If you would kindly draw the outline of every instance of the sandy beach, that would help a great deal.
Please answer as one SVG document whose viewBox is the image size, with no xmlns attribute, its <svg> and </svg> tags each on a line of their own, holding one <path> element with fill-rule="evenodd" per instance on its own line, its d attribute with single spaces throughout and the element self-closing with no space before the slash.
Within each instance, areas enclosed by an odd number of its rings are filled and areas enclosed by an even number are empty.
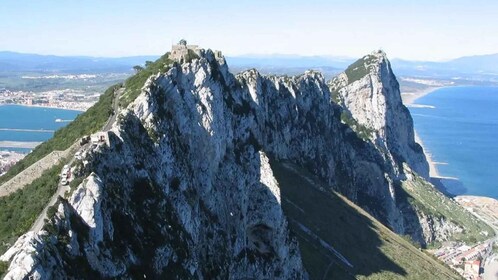
<svg viewBox="0 0 498 280">
<path fill-rule="evenodd" d="M 401 95 L 403 102 L 405 106 L 410 106 L 415 105 L 415 101 L 420 98 L 438 89 L 443 88 L 441 87 L 427 87 L 429 88 L 422 89 L 418 91 L 412 92 L 402 92 Z"/>
<path fill-rule="evenodd" d="M 415 130 L 415 141 L 422 146 L 424 153 L 429 164 L 429 173 L 430 177 L 435 178 L 441 178 L 436 166 L 436 162 L 432 160 L 432 156 L 427 150 L 424 146 L 422 141 L 416 132 Z"/>
</svg>

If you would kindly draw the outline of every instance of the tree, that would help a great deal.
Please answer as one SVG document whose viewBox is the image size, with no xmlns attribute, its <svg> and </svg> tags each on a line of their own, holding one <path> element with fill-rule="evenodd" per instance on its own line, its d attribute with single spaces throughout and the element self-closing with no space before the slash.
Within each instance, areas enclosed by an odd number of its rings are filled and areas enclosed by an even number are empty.
<svg viewBox="0 0 498 280">
<path fill-rule="evenodd" d="M 150 66 L 153 62 L 151 61 L 147 61 L 146 60 L 145 65 L 146 68 Z"/>
<path fill-rule="evenodd" d="M 138 73 L 142 71 L 143 70 L 145 69 L 141 66 L 137 65 L 135 66 L 133 66 L 133 71 L 134 69 L 135 73 Z"/>
</svg>

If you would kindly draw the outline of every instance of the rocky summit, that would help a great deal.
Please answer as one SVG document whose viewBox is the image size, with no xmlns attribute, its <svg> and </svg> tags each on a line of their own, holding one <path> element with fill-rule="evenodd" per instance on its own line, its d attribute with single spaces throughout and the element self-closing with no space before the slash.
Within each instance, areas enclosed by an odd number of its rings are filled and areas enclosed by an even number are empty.
<svg viewBox="0 0 498 280">
<path fill-rule="evenodd" d="M 281 207 L 292 199 L 282 195 L 281 184 L 274 174 L 276 165 L 286 164 L 303 170 L 321 184 L 313 190 L 304 187 L 297 190 L 305 196 L 312 192 L 328 203 L 336 203 L 328 196 L 338 194 L 351 201 L 387 227 L 381 230 L 408 236 L 421 246 L 437 241 L 449 240 L 464 230 L 465 223 L 436 209 L 440 206 L 454 205 L 453 201 L 443 196 L 427 182 L 428 166 L 422 148 L 414 141 L 413 122 L 401 100 L 399 86 L 384 52 L 375 52 L 357 61 L 343 73 L 328 81 L 318 72 L 308 71 L 299 76 L 264 76 L 251 69 L 233 76 L 222 55 L 208 50 L 196 49 L 195 53 L 182 57 L 182 63 L 170 61 L 161 66 L 161 70 L 148 77 L 137 97 L 121 110 L 110 130 L 104 133 L 106 141 L 83 152 L 82 159 L 75 163 L 81 183 L 75 186 L 65 198 L 60 197 L 56 209 L 41 232 L 26 232 L 0 259 L 9 264 L 4 279 L 90 279 L 113 278 L 136 279 L 303 279 L 314 278 L 307 260 L 322 250 L 333 252 L 339 244 L 323 241 L 320 231 L 305 226 L 307 211 L 293 203 L 300 210 L 299 217 Z M 337 252 L 338 263 L 352 276 L 362 265 L 361 261 L 351 262 L 360 252 Z M 318 241 L 314 252 L 304 251 L 300 244 L 302 239 Z M 418 195 L 422 189 L 439 199 L 424 200 Z M 331 260 L 325 276 L 335 269 Z M 451 271 L 440 279 L 452 278 Z M 299 237 L 289 223 L 300 230 Z M 323 219 L 335 213 L 324 212 Z M 339 233 L 347 228 L 332 228 Z M 407 276 L 406 269 L 398 274 Z"/>
</svg>

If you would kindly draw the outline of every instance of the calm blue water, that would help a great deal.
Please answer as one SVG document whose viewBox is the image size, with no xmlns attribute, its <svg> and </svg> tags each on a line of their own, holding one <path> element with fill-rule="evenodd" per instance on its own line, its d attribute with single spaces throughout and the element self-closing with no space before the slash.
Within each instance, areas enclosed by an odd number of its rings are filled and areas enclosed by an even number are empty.
<svg viewBox="0 0 498 280">
<path fill-rule="evenodd" d="M 459 194 L 481 195 L 498 199 L 498 87 L 473 87 L 452 87 L 439 89 L 417 100 L 417 104 L 431 105 L 436 108 L 409 108 L 413 117 L 416 130 L 423 142 L 426 150 L 431 154 L 434 161 L 447 163 L 447 165 L 436 165 L 441 176 L 457 177 L 463 185 L 463 189 L 453 191 Z"/>
<path fill-rule="evenodd" d="M 56 122 L 55 119 L 72 120 L 81 112 L 77 111 L 46 108 L 31 107 L 12 105 L 2 105 L 0 108 L 0 141 L 17 141 L 28 142 L 32 141 L 37 142 L 44 141 L 52 137 L 53 132 L 12 131 L 3 129 L 20 129 L 37 130 L 41 129 L 54 131 L 68 124 L 65 122 Z M 0 150 L 7 150 L 14 151 L 29 152 L 30 149 L 16 148 L 8 148 L 0 146 Z"/>
</svg>

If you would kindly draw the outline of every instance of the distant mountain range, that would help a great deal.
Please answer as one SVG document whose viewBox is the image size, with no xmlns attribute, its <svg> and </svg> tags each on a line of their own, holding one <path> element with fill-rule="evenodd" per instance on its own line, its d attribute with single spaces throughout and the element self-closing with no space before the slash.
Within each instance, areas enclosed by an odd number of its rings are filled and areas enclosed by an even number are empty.
<svg viewBox="0 0 498 280">
<path fill-rule="evenodd" d="M 0 72 L 23 72 L 27 71 L 50 72 L 131 72 L 134 65 L 143 65 L 146 60 L 154 61 L 160 56 L 136 56 L 115 58 L 82 56 L 63 56 L 28 54 L 4 51 L 0 55 Z M 261 72 L 267 74 L 298 74 L 307 69 L 314 69 L 322 71 L 326 76 L 333 75 L 341 71 L 356 60 L 350 57 L 330 56 L 307 56 L 273 54 L 269 55 L 254 55 L 232 56 L 226 57 L 227 61 L 234 73 L 249 68 L 256 68 Z M 399 76 L 416 76 L 440 78 L 451 78 L 460 77 L 473 78 L 494 77 L 498 76 L 498 54 L 468 56 L 442 62 L 418 61 L 412 61 L 400 59 L 392 59 L 392 67 Z"/>
<path fill-rule="evenodd" d="M 442 62 L 414 61 L 410 61 L 399 59 L 393 59 L 392 61 L 393 67 L 398 73 L 406 75 L 442 76 L 449 75 L 453 76 L 464 75 L 475 75 L 498 76 L 498 54 L 491 54 L 487 55 L 468 56 Z"/>
<path fill-rule="evenodd" d="M 84 73 L 89 72 L 93 73 L 98 72 L 131 72 L 134 65 L 141 64 L 148 60 L 156 60 L 158 56 L 139 56 L 112 58 L 81 56 L 60 56 L 48 55 L 28 54 L 5 51 L 0 51 L 0 72 L 24 72 L 28 71 L 45 72 L 75 72 Z"/>
</svg>

